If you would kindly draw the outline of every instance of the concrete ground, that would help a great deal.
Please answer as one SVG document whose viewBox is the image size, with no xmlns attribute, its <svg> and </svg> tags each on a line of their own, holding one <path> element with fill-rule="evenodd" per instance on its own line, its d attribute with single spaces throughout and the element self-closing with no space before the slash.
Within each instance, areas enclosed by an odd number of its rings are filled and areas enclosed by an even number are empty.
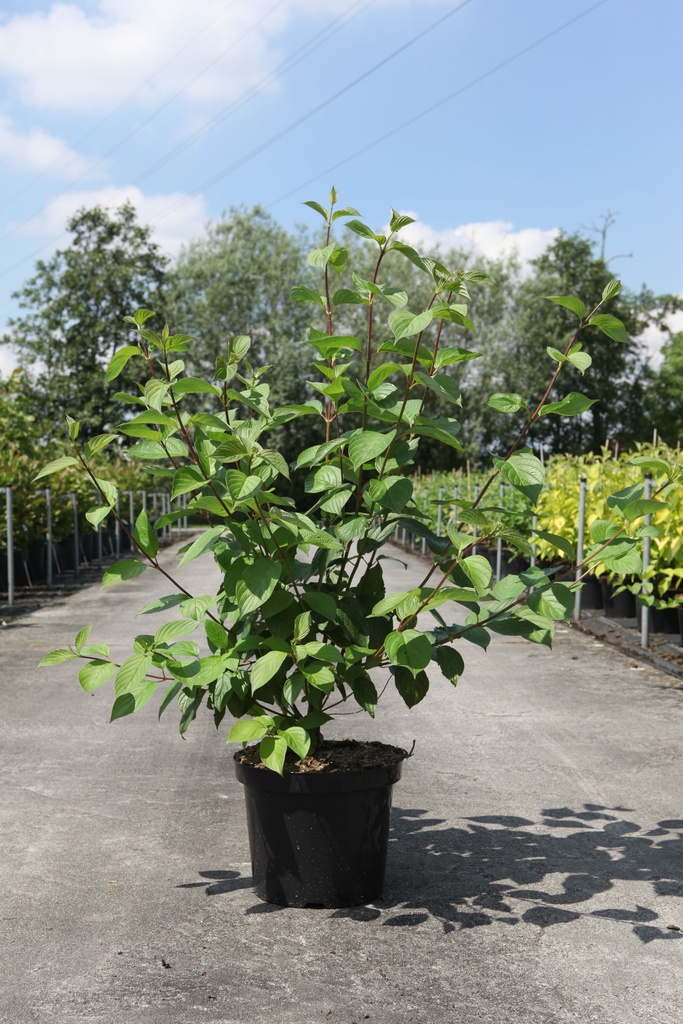
<svg viewBox="0 0 683 1024">
<path fill-rule="evenodd" d="M 486 654 L 470 646 L 467 674 L 455 691 L 436 674 L 429 698 L 409 713 L 390 691 L 375 723 L 358 715 L 338 725 L 336 733 L 417 746 L 396 789 L 385 897 L 372 906 L 339 911 L 284 909 L 261 903 L 252 892 L 241 787 L 234 781 L 226 725 L 217 734 L 208 713 L 180 740 L 174 710 L 157 723 L 154 707 L 110 725 L 111 686 L 85 696 L 70 664 L 37 671 L 39 657 L 96 620 L 93 637 L 125 657 L 135 610 L 159 590 L 154 573 L 103 592 L 94 586 L 12 623 L 0 630 L 0 692 L 2 699 L 0 910 L 0 1020 L 5 1024 L 169 1024 L 274 1022 L 278 1024 L 412 1024 L 513 1022 L 517 1024 L 658 1024 L 679 1019 L 683 990 L 683 796 L 682 748 L 683 692 L 680 682 L 564 626 L 552 651 L 500 637 Z M 216 576 L 209 557 L 183 569 L 184 584 L 197 595 L 211 590 Z M 391 562 L 397 586 L 405 590 L 421 569 L 412 561 L 407 573 Z"/>
</svg>

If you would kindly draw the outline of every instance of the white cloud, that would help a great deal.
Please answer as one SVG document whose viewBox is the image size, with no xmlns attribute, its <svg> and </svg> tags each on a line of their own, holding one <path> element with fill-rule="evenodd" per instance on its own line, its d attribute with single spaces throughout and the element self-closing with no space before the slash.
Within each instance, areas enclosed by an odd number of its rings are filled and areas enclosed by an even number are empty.
<svg viewBox="0 0 683 1024">
<path fill-rule="evenodd" d="M 38 128 L 32 128 L 27 131 L 19 131 L 14 127 L 10 118 L 0 113 L 0 161 L 20 171 L 41 172 L 54 166 L 56 173 L 62 173 L 71 176 L 85 173 L 87 169 L 87 162 L 70 148 L 62 139 L 49 134 Z"/>
<path fill-rule="evenodd" d="M 198 104 L 216 100 L 224 103 L 240 95 L 272 71 L 279 58 L 271 40 L 283 31 L 295 14 L 305 12 L 310 20 L 322 15 L 337 15 L 344 10 L 339 0 L 283 0 L 278 5 L 271 0 L 192 0 L 95 0 L 81 3 L 53 3 L 47 11 L 13 15 L 0 26 L 0 73 L 13 82 L 23 103 L 43 109 L 101 112 L 130 97 L 150 107 L 181 90 L 187 99 Z M 407 0 L 382 0 L 395 6 Z"/>
<path fill-rule="evenodd" d="M 0 346 L 0 377 L 7 378 L 10 374 L 19 364 L 19 360 L 11 346 Z"/>
<path fill-rule="evenodd" d="M 657 370 L 662 362 L 662 355 L 661 351 L 662 345 L 669 339 L 669 334 L 659 329 L 655 326 L 649 326 L 638 339 L 643 345 L 651 365 Z M 671 332 L 676 333 L 683 332 L 683 311 L 676 311 L 666 318 L 667 325 Z"/>
<path fill-rule="evenodd" d="M 474 222 L 451 228 L 436 229 L 418 219 L 415 212 L 402 211 L 415 218 L 415 223 L 401 230 L 401 239 L 412 245 L 419 245 L 427 249 L 440 249 L 445 252 L 450 249 L 463 250 L 490 258 L 497 258 L 517 252 L 523 264 L 540 255 L 559 234 L 559 229 L 524 228 L 516 231 L 512 222 L 502 221 Z"/>
<path fill-rule="evenodd" d="M 33 235 L 57 236 L 64 231 L 67 219 L 80 208 L 98 205 L 111 209 L 121 207 L 127 200 L 135 206 L 141 224 L 153 226 L 155 239 L 166 253 L 174 256 L 183 244 L 200 234 L 208 217 L 205 200 L 202 196 L 188 198 L 184 193 L 178 192 L 156 195 L 146 195 L 136 186 L 108 186 L 95 190 L 85 190 L 63 194 L 50 201 L 39 215 L 22 225 L 21 232 Z"/>
</svg>

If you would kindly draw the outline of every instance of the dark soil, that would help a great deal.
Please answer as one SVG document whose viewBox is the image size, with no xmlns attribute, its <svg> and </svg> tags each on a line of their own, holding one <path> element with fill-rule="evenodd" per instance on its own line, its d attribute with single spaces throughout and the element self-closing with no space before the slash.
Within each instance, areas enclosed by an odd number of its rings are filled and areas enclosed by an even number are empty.
<svg viewBox="0 0 683 1024">
<path fill-rule="evenodd" d="M 314 752 L 303 759 L 297 760 L 294 755 L 285 761 L 284 773 L 335 772 L 352 772 L 379 767 L 388 767 L 410 756 L 405 749 L 375 741 L 367 742 L 351 740 L 323 741 Z M 242 763 L 262 768 L 266 767 L 260 759 L 259 745 L 255 744 L 238 753 L 236 757 Z"/>
</svg>

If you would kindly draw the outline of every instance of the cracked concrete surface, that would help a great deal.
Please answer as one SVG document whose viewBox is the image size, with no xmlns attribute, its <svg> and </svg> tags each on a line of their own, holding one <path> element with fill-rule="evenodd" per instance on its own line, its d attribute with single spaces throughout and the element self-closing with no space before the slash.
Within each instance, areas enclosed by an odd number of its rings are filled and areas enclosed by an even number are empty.
<svg viewBox="0 0 683 1024">
<path fill-rule="evenodd" d="M 242 794 L 233 776 L 225 725 L 217 734 L 207 713 L 180 740 L 173 710 L 157 723 L 154 702 L 136 716 L 109 725 L 110 685 L 85 696 L 70 664 L 37 671 L 39 657 L 95 620 L 94 638 L 126 656 L 136 609 L 159 590 L 152 572 L 102 593 L 94 586 L 10 624 L 0 632 L 0 684 L 3 706 L 0 892 L 2 971 L 0 1019 L 4 1024 L 191 1024 L 246 1024 L 267 1019 L 282 1024 L 413 1024 L 507 1022 L 518 1024 L 658 1024 L 679 1017 L 683 990 L 683 781 L 681 767 L 683 692 L 680 682 L 648 666 L 632 668 L 628 658 L 567 627 L 560 627 L 553 653 L 507 637 L 495 640 L 487 654 L 468 646 L 467 673 L 455 691 L 434 671 L 430 697 L 409 713 L 389 690 L 375 722 L 360 715 L 338 721 L 335 732 L 417 746 L 396 789 L 385 896 L 373 906 L 343 910 L 289 910 L 261 903 L 252 893 Z M 184 567 L 183 582 L 194 594 L 210 591 L 216 578 L 210 556 Z M 413 561 L 406 571 L 388 562 L 397 589 L 408 589 L 421 570 Z"/>
</svg>

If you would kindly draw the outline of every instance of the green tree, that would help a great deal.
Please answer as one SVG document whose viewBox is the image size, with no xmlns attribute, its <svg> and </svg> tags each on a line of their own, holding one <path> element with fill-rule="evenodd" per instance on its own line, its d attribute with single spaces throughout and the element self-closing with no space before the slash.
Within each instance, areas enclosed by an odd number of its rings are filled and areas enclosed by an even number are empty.
<svg viewBox="0 0 683 1024">
<path fill-rule="evenodd" d="M 579 417 L 547 416 L 537 422 L 533 438 L 557 452 L 598 451 L 608 438 L 617 440 L 621 446 L 646 438 L 652 431 L 648 393 L 653 377 L 638 339 L 647 325 L 655 320 L 660 300 L 644 288 L 639 295 L 623 291 L 608 303 L 605 311 L 623 321 L 629 340 L 614 340 L 593 327 L 585 329 L 583 345 L 591 357 L 590 382 L 585 384 L 580 370 L 571 366 L 564 367 L 559 388 L 553 388 L 547 400 L 553 403 L 571 392 L 583 393 L 598 402 Z M 544 296 L 583 296 L 588 313 L 600 299 L 603 289 L 613 277 L 605 260 L 595 255 L 593 244 L 581 235 L 562 233 L 532 265 L 532 274 L 519 285 L 509 317 L 497 347 L 498 392 L 518 391 L 520 380 L 524 381 L 524 399 L 537 404 L 545 391 L 548 367 L 553 358 L 546 352 L 548 347 L 562 352 L 578 324 L 576 313 L 553 302 L 538 302 Z M 504 448 L 517 432 L 516 418 L 493 412 L 487 420 L 482 437 L 482 447 Z"/>
<path fill-rule="evenodd" d="M 290 299 L 290 290 L 301 283 L 305 248 L 304 237 L 288 232 L 260 207 L 251 209 L 233 208 L 224 219 L 208 225 L 205 235 L 181 250 L 173 275 L 172 302 L 173 320 L 195 337 L 189 366 L 196 375 L 211 375 L 218 358 L 227 354 L 229 337 L 246 334 L 253 338 L 249 358 L 255 365 L 268 365 L 272 368 L 264 375 L 271 388 L 271 403 L 275 406 L 301 402 L 307 392 L 306 377 L 310 375 L 306 367 L 303 344 L 308 326 L 308 312 Z M 312 425 L 296 421 L 271 431 L 268 444 L 281 449 L 286 458 L 298 447 L 297 434 Z"/>
<path fill-rule="evenodd" d="M 122 420 L 125 407 L 113 397 L 118 389 L 115 383 L 106 384 L 101 371 L 116 350 L 127 343 L 131 328 L 122 321 L 124 316 L 140 306 L 162 308 L 168 260 L 153 241 L 151 228 L 139 224 L 132 204 L 127 203 L 112 211 L 98 206 L 78 211 L 66 225 L 73 237 L 70 246 L 37 263 L 35 275 L 15 294 L 21 312 L 9 322 L 9 331 L 0 341 L 15 346 L 25 371 L 22 387 L 28 407 L 48 438 L 60 433 L 67 411 L 79 417 L 84 435 L 94 435 Z"/>
<path fill-rule="evenodd" d="M 653 418 L 659 434 L 663 440 L 672 445 L 683 440 L 683 332 L 671 336 L 662 346 L 662 362 L 655 378 L 653 390 Z"/>
</svg>

